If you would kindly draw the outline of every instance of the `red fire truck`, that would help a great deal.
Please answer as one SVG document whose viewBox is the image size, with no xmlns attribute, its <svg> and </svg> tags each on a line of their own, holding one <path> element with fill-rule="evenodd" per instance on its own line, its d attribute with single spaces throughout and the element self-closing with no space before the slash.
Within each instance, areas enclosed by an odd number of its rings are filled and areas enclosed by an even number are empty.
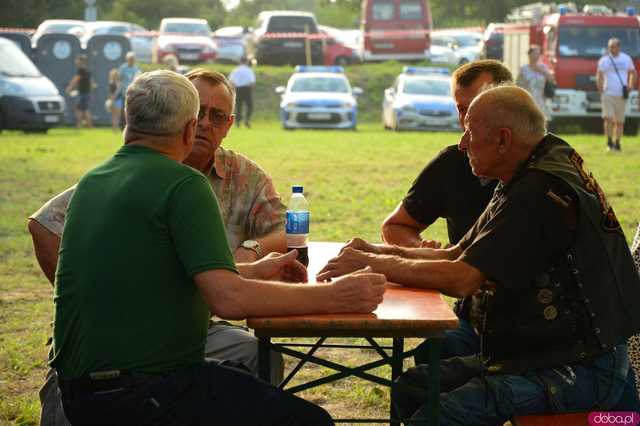
<svg viewBox="0 0 640 426">
<path fill-rule="evenodd" d="M 557 83 L 557 89 L 550 105 L 552 127 L 567 124 L 577 124 L 590 133 L 602 133 L 601 103 L 596 84 L 596 73 L 598 60 L 605 54 L 608 40 L 612 37 L 620 38 L 622 51 L 633 57 L 636 69 L 640 70 L 640 23 L 633 9 L 628 9 L 626 14 L 615 14 L 599 8 L 599 13 L 579 13 L 569 6 L 558 6 L 539 3 L 514 9 L 507 19 L 512 22 L 504 26 L 504 62 L 516 77 L 521 66 L 529 61 L 526 53 L 531 43 L 542 46 L 542 60 L 553 73 Z M 637 135 L 640 120 L 637 88 L 633 88 L 627 102 L 627 114 L 625 124 L 625 135 Z"/>
</svg>

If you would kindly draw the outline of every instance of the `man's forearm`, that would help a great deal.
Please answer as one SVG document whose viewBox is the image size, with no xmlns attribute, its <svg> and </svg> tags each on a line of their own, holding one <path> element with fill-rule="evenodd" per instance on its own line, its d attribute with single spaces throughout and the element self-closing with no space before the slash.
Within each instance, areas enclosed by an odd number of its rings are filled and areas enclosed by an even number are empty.
<svg viewBox="0 0 640 426">
<path fill-rule="evenodd" d="M 286 236 L 284 228 L 282 226 L 276 230 L 262 237 L 255 239 L 260 245 L 260 250 L 261 252 L 260 257 L 263 257 L 268 254 L 272 252 L 277 252 L 284 253 L 287 251 Z"/>
<path fill-rule="evenodd" d="M 54 283 L 58 257 L 58 253 L 60 242 L 60 237 L 50 231 L 34 219 L 30 219 L 28 223 L 28 229 L 32 236 L 35 254 L 41 268 L 44 274 L 53 286 Z"/>
<path fill-rule="evenodd" d="M 420 231 L 418 229 L 405 225 L 388 223 L 383 225 L 382 230 L 382 237 L 384 242 L 391 245 L 392 244 L 408 247 L 420 247 L 422 242 L 420 235 Z"/>
</svg>

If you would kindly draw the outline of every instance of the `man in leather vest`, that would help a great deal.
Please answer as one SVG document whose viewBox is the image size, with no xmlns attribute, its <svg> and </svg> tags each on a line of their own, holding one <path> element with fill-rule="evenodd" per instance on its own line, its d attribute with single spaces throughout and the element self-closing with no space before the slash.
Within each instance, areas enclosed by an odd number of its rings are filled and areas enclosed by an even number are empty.
<svg viewBox="0 0 640 426">
<path fill-rule="evenodd" d="M 456 297 L 473 295 L 471 322 L 481 338 L 481 350 L 478 356 L 450 358 L 441 362 L 440 425 L 487 425 L 500 424 L 515 415 L 549 412 L 561 412 L 611 409 L 621 397 L 629 368 L 625 339 L 640 330 L 640 313 L 633 305 L 640 297 L 640 282 L 618 221 L 596 179 L 584 168 L 582 158 L 563 140 L 546 133 L 544 116 L 528 93 L 515 86 L 502 86 L 485 91 L 472 102 L 465 120 L 465 132 L 458 147 L 467 153 L 474 175 L 499 180 L 494 196 L 476 223 L 457 245 L 447 249 L 405 248 L 376 245 L 354 238 L 317 276 L 326 279 L 369 265 L 375 272 L 384 273 L 390 281 L 414 287 L 433 288 Z M 402 418 L 427 418 L 427 401 L 405 387 L 397 387 L 392 397 Z M 427 365 L 419 365 L 400 376 L 400 383 L 423 389 L 427 388 Z"/>
</svg>

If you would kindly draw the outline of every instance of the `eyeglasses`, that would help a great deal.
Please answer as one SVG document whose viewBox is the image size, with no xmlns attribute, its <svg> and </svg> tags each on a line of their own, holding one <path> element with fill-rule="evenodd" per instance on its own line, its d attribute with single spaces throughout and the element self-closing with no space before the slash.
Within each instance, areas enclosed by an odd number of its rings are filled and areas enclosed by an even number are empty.
<svg viewBox="0 0 640 426">
<path fill-rule="evenodd" d="M 207 113 L 209 120 L 213 127 L 221 127 L 230 120 L 231 116 L 220 110 L 215 108 L 212 108 L 208 110 L 202 107 L 201 107 L 198 114 L 198 121 L 202 121 Z"/>
</svg>

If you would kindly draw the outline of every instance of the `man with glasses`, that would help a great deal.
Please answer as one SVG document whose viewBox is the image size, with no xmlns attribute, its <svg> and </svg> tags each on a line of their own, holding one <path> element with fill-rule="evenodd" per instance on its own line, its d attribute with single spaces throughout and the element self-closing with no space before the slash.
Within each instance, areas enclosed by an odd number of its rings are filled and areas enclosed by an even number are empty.
<svg viewBox="0 0 640 426">
<path fill-rule="evenodd" d="M 217 197 L 228 240 L 236 262 L 252 262 L 271 252 L 285 252 L 284 217 L 285 208 L 269 176 L 255 163 L 240 154 L 224 149 L 220 146 L 234 122 L 233 112 L 235 100 L 234 88 L 222 73 L 195 68 L 185 76 L 196 86 L 200 99 L 200 106 L 194 146 L 184 163 L 204 173 L 207 177 Z M 53 285 L 58 257 L 58 253 L 68 205 L 75 190 L 75 185 L 49 201 L 29 218 L 29 230 L 32 235 L 36 256 L 43 271 Z M 208 357 L 240 363 L 257 374 L 257 339 L 245 328 L 231 325 L 223 322 L 213 321 L 208 332 L 206 351 Z M 50 377 L 40 393 L 43 406 L 42 424 L 55 424 L 59 426 L 65 423 L 45 423 L 45 418 L 52 419 L 59 415 L 53 413 L 45 415 L 45 411 L 55 409 L 55 377 Z M 272 353 L 272 383 L 277 384 L 282 379 L 283 363 L 281 354 Z"/>
</svg>

